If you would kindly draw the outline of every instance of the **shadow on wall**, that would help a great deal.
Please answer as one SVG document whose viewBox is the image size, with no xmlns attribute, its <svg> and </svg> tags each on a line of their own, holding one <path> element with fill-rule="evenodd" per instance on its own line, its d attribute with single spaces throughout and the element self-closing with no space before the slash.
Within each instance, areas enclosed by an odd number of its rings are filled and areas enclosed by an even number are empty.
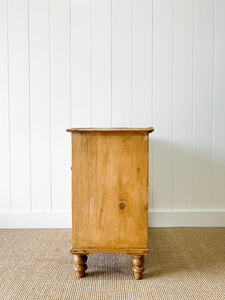
<svg viewBox="0 0 225 300">
<path fill-rule="evenodd" d="M 216 151 L 210 147 L 199 146 L 195 148 L 189 145 L 182 145 L 167 143 L 156 138 L 150 139 L 150 164 L 149 168 L 150 176 L 149 209 L 155 211 L 180 211 L 199 210 L 204 211 L 221 210 L 225 210 L 225 151 Z"/>
</svg>

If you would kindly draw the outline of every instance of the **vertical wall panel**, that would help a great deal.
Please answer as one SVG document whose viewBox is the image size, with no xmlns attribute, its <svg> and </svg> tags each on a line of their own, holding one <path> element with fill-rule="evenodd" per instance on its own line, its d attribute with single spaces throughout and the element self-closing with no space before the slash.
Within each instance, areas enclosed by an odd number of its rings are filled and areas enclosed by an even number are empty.
<svg viewBox="0 0 225 300">
<path fill-rule="evenodd" d="M 153 101 L 152 96 L 152 77 L 153 73 L 152 62 L 152 35 L 153 31 L 152 24 L 153 20 L 152 19 L 153 13 L 152 9 L 153 5 L 152 0 L 133 0 L 132 17 L 132 91 L 132 123 L 133 127 L 147 127 L 152 126 L 152 105 Z M 149 208 L 152 208 L 152 138 L 149 144 L 149 155 L 150 159 L 149 166 L 150 173 L 149 180 Z"/>
<path fill-rule="evenodd" d="M 132 90 L 131 86 L 132 82 L 132 66 L 131 62 L 132 58 L 132 4 L 133 2 L 129 0 L 119 1 L 121 0 L 113 0 L 112 3 L 112 127 L 131 127 L 132 123 Z"/>
<path fill-rule="evenodd" d="M 92 127 L 111 127 L 111 0 L 94 0 L 92 2 L 91 25 L 91 64 L 92 62 L 91 71 L 92 109 Z"/>
<path fill-rule="evenodd" d="M 153 50 L 153 55 L 154 59 L 153 70 L 154 77 L 153 84 L 153 115 L 155 131 L 154 133 L 153 148 L 153 199 L 153 209 L 156 210 L 171 209 L 172 201 L 172 121 L 173 98 L 172 83 L 172 57 L 173 19 L 173 1 L 163 0 L 154 2 L 154 20 L 153 27 L 154 31 Z"/>
<path fill-rule="evenodd" d="M 15 0 L 8 0 L 8 8 L 9 26 L 8 30 L 9 34 L 9 78 L 10 100 L 10 133 L 11 155 L 11 204 L 12 210 L 20 211 L 29 210 L 30 208 L 30 145 L 29 132 L 30 128 L 29 119 L 29 70 L 28 47 L 28 4 L 27 0 L 23 0 L 19 1 Z"/>
<path fill-rule="evenodd" d="M 70 127 L 70 4 L 69 0 L 50 0 L 50 64 L 51 112 L 51 132 L 52 184 L 52 207 L 53 211 L 66 210 L 70 210 L 71 196 L 71 191 L 70 187 L 71 179 L 71 173 L 70 136 L 65 129 Z"/>
<path fill-rule="evenodd" d="M 50 113 L 49 62 L 49 2 L 45 0 L 30 0 L 29 4 L 30 46 L 30 84 L 31 118 L 31 175 L 32 209 L 35 210 L 50 210 L 51 206 L 50 165 L 51 160 L 50 155 L 50 121 L 51 123 Z"/>
<path fill-rule="evenodd" d="M 193 97 L 193 135 L 194 139 L 193 166 L 193 209 L 198 210 L 211 208 L 211 176 L 212 166 L 211 162 L 212 154 L 212 94 L 213 72 L 213 0 L 196 0 L 194 8 L 194 58 L 193 72 L 194 76 Z"/>
<path fill-rule="evenodd" d="M 23 0 L 0 0 L 0 134 L 1 138 L 0 173 L 0 211 L 62 211 L 69 210 L 71 197 L 70 180 L 71 151 L 70 136 L 65 130 L 69 127 L 136 127 L 155 126 L 155 131 L 150 138 L 150 181 L 149 194 L 153 193 L 154 199 L 150 201 L 150 210 L 156 211 L 185 210 L 225 210 L 225 140 L 224 136 L 225 128 L 225 4 L 223 0 Z"/>
<path fill-rule="evenodd" d="M 92 106 L 91 99 L 91 51 L 91 22 L 92 0 L 71 0 L 71 78 L 72 112 L 72 127 L 90 127 L 92 122 L 91 117 Z"/>
<path fill-rule="evenodd" d="M 215 5 L 214 7 L 215 11 L 214 22 L 214 60 L 215 64 L 214 73 L 214 94 L 213 117 L 213 190 L 212 194 L 213 198 L 213 209 L 225 209 L 225 141 L 225 1 L 221 0 L 215 0 Z"/>
<path fill-rule="evenodd" d="M 9 112 L 9 101 L 8 78 L 8 40 L 7 11 L 7 0 L 0 0 L 0 135 L 1 139 L 0 166 L 0 211 L 10 211 L 10 148 L 9 143 L 10 139 Z"/>
<path fill-rule="evenodd" d="M 152 102 L 152 1 L 146 0 L 133 0 L 133 34 L 132 38 L 133 42 L 132 44 L 133 50 L 132 54 L 133 64 L 132 93 L 133 91 L 133 127 L 147 127 L 151 126 L 150 121 L 150 109 Z"/>
<path fill-rule="evenodd" d="M 173 62 L 173 93 L 174 97 L 173 108 L 174 143 L 173 145 L 174 149 L 173 182 L 173 199 L 174 209 L 179 210 L 191 209 L 192 205 L 192 194 L 193 190 L 192 185 L 192 147 L 193 111 L 193 85 L 192 87 L 193 64 L 193 1 L 185 0 L 174 0 L 174 29 Z"/>
</svg>

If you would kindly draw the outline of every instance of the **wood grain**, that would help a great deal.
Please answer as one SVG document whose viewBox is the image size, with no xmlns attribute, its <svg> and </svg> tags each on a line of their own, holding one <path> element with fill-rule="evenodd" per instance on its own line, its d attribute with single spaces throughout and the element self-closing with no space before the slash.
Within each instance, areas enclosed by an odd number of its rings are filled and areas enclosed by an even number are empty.
<svg viewBox="0 0 225 300">
<path fill-rule="evenodd" d="M 116 252 L 121 249 L 127 249 L 123 252 L 137 253 L 139 248 L 147 250 L 148 234 L 147 230 L 148 226 L 148 204 L 147 200 L 148 192 L 148 131 L 154 129 L 136 130 L 123 130 L 123 132 L 115 130 L 101 131 L 74 130 L 72 134 L 72 242 L 72 253 L 87 250 L 90 254 L 92 249 L 108 249 L 112 249 Z"/>
</svg>

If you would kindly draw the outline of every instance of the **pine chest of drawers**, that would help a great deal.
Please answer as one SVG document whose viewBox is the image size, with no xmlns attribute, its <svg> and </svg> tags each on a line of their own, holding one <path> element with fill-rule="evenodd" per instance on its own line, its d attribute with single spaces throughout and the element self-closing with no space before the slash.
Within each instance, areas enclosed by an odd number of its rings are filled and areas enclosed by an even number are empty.
<svg viewBox="0 0 225 300">
<path fill-rule="evenodd" d="M 77 277 L 84 277 L 86 268 L 87 256 L 90 253 L 117 252 L 133 255 L 133 270 L 136 279 L 141 279 L 144 268 L 144 257 L 148 252 L 148 171 L 149 133 L 155 129 L 151 128 L 135 129 L 136 128 L 101 129 L 85 129 L 75 128 L 66 130 L 72 133 L 72 245 L 71 252 L 74 256 L 75 268 Z"/>
</svg>

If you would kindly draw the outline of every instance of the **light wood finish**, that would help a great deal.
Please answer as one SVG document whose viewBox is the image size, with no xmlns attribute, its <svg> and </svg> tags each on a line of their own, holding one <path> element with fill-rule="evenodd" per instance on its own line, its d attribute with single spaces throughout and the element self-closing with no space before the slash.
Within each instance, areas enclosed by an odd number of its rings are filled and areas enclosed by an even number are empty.
<svg viewBox="0 0 225 300">
<path fill-rule="evenodd" d="M 73 216 L 73 237 L 72 248 L 111 248 L 115 249 L 126 248 L 147 248 L 147 220 L 148 206 L 147 202 L 148 168 L 148 134 L 99 132 L 75 132 L 72 137 L 72 153 L 73 157 L 72 168 L 72 184 L 73 202 L 72 206 Z"/>
<path fill-rule="evenodd" d="M 148 252 L 148 133 L 154 130 L 152 128 L 144 129 L 71 129 L 67 131 L 72 132 L 72 243 L 71 254 L 80 255 L 87 253 L 106 252 L 119 252 L 136 255 L 146 255 Z M 135 275 L 135 279 L 140 275 Z"/>
<path fill-rule="evenodd" d="M 109 249 L 105 248 L 71 248 L 70 251 L 71 254 L 75 254 L 90 253 L 126 253 L 130 255 L 142 253 L 142 255 L 147 255 L 149 251 L 149 250 L 145 248 L 141 249 L 141 248 L 136 249 L 120 248 L 113 248 Z"/>
<path fill-rule="evenodd" d="M 154 128 L 152 127 L 148 128 L 75 128 L 67 129 L 67 132 L 147 132 L 149 133 L 154 131 Z"/>
</svg>

